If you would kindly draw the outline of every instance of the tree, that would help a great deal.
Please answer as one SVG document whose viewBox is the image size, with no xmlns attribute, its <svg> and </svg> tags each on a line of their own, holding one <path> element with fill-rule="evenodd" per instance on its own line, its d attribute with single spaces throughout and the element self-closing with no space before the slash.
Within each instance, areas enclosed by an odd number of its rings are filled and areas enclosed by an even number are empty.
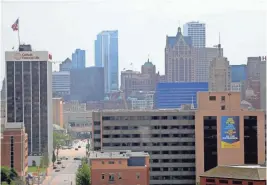
<svg viewBox="0 0 267 185">
<path fill-rule="evenodd" d="M 53 167 L 56 160 L 55 152 L 53 151 L 52 159 Z"/>
<path fill-rule="evenodd" d="M 12 168 L 7 167 L 5 166 L 1 166 L 1 185 L 2 183 L 2 182 L 6 182 L 8 184 L 13 184 L 14 182 L 19 180 L 19 177 L 16 171 Z"/>
<path fill-rule="evenodd" d="M 91 185 L 91 175 L 89 165 L 83 162 L 82 165 L 82 167 L 78 169 L 77 173 L 76 174 L 76 185 Z"/>
<path fill-rule="evenodd" d="M 65 144 L 66 137 L 67 136 L 61 133 L 55 132 L 53 132 L 53 147 L 55 151 L 56 149 L 57 157 L 58 159 L 59 150 L 61 147 L 61 146 Z"/>
</svg>

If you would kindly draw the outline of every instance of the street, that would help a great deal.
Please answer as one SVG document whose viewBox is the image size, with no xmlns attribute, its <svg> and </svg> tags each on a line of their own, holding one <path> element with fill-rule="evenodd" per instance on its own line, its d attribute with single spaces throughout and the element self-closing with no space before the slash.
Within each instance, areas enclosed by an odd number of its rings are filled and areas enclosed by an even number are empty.
<svg viewBox="0 0 267 185">
<path fill-rule="evenodd" d="M 43 182 L 42 184 L 45 185 L 75 185 L 75 178 L 77 170 L 82 161 L 78 160 L 74 160 L 74 157 L 78 157 L 81 158 L 86 156 L 86 147 L 87 141 L 78 141 L 77 143 L 73 145 L 72 149 L 61 149 L 59 152 L 59 158 L 64 157 L 68 157 L 68 160 L 65 159 L 61 160 L 62 164 L 57 165 L 55 161 L 55 163 L 60 171 L 56 172 L 55 168 L 50 170 L 51 171 Z M 81 145 L 81 149 L 77 147 Z M 62 165 L 66 167 L 62 169 Z M 79 150 L 75 150 L 76 147 Z"/>
</svg>

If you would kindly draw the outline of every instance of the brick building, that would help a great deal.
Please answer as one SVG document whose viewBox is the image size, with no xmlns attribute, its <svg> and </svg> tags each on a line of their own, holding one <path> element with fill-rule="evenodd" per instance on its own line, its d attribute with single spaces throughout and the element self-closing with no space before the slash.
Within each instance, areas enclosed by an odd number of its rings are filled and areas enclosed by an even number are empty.
<svg viewBox="0 0 267 185">
<path fill-rule="evenodd" d="M 137 185 L 139 184 L 145 185 L 149 185 L 149 154 L 144 152 L 119 151 L 103 151 L 101 152 L 91 152 L 89 156 L 89 161 L 91 168 L 91 181 L 92 185 L 104 185 L 108 184 L 119 185 L 127 185 L 133 184 Z"/>
<path fill-rule="evenodd" d="M 16 169 L 15 170 L 19 176 L 25 176 L 28 169 L 28 137 L 24 129 L 12 128 L 5 128 L 5 129 L 2 135 L 1 142 L 1 166 L 5 166 Z"/>
</svg>

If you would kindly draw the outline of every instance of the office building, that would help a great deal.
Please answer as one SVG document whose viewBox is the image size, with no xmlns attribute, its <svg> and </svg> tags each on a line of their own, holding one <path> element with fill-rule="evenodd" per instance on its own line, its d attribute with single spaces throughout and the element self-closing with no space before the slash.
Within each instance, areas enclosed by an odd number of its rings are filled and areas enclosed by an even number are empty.
<svg viewBox="0 0 267 185">
<path fill-rule="evenodd" d="M 232 82 L 239 82 L 247 80 L 247 66 L 244 64 L 240 65 L 231 65 L 231 78 Z"/>
<path fill-rule="evenodd" d="M 260 185 L 266 185 L 266 164 L 262 164 L 264 165 L 234 165 L 218 166 L 200 175 L 200 183 L 201 185 L 220 184 L 241 184 L 246 185 L 244 184 L 251 185 L 255 184 Z"/>
<path fill-rule="evenodd" d="M 119 31 L 116 30 L 112 31 L 103 31 L 97 35 L 97 40 L 95 40 L 95 66 L 98 67 L 104 67 L 105 90 L 105 93 L 109 93 L 109 92 L 118 90 L 119 86 L 119 81 L 118 83 L 119 78 L 118 49 L 118 32 Z"/>
<path fill-rule="evenodd" d="M 106 184 L 123 185 L 128 185 L 132 184 L 135 185 L 139 184 L 146 185 L 150 185 L 149 182 L 149 154 L 144 152 L 119 151 L 107 151 L 97 152 L 91 151 L 89 157 L 89 164 L 91 168 L 91 184 L 94 185 Z"/>
<path fill-rule="evenodd" d="M 159 75 L 156 72 L 156 67 L 148 58 L 148 61 L 143 64 L 141 68 L 141 73 L 138 71 L 129 70 L 123 71 L 121 73 L 121 85 L 120 89 L 125 93 L 126 98 L 127 98 L 137 91 L 143 91 L 147 92 L 151 91 L 155 91 L 156 85 L 159 79 Z"/>
<path fill-rule="evenodd" d="M 86 103 L 79 103 L 79 101 L 75 100 L 68 102 L 63 102 L 63 108 L 64 112 L 85 112 L 86 110 Z"/>
<path fill-rule="evenodd" d="M 6 69 L 6 82 L 7 86 L 6 90 L 7 98 L 7 108 L 6 112 L 7 116 L 7 120 L 6 125 L 23 125 L 24 123 L 26 133 L 28 134 L 28 143 L 29 167 L 34 163 L 39 164 L 41 156 L 45 155 L 52 156 L 53 141 L 52 115 L 52 62 L 50 62 L 51 55 L 46 51 L 21 51 L 21 50 L 25 49 L 24 45 L 20 45 L 20 51 L 5 51 Z"/>
<path fill-rule="evenodd" d="M 181 32 L 181 28 L 179 26 L 176 36 L 168 36 L 166 37 L 165 58 L 165 70 L 166 82 L 194 82 L 195 80 L 195 51 L 193 45 L 192 47 L 192 42 L 191 37 L 187 36 L 183 36 Z"/>
<path fill-rule="evenodd" d="M 260 99 L 262 95 L 261 94 L 261 82 L 260 80 L 261 76 L 261 72 L 264 72 L 262 68 L 261 70 L 262 57 L 248 57 L 247 62 L 247 79 L 244 83 L 243 91 L 244 96 L 244 100 L 252 104 L 253 108 L 260 109 L 261 107 L 261 99 Z M 263 76 L 262 77 L 265 75 L 263 74 L 262 73 Z M 263 93 L 266 94 L 266 93 L 267 92 Z"/>
<path fill-rule="evenodd" d="M 237 165 L 252 164 L 263 164 L 265 161 L 265 112 L 258 110 L 249 110 L 240 107 L 241 98 L 239 92 L 198 92 L 198 109 L 195 116 L 195 123 L 196 153 L 196 170 L 197 182 L 199 182 L 199 176 L 205 172 L 217 166 L 233 164 Z"/>
<path fill-rule="evenodd" d="M 201 48 L 195 48 L 195 61 L 196 59 L 195 66 L 195 82 L 208 82 L 209 78 L 209 67 L 212 60 L 218 56 L 218 49 L 216 48 L 203 48 L 199 47 Z M 223 53 L 223 49 L 221 49 L 222 55 Z"/>
<path fill-rule="evenodd" d="M 72 65 L 71 64 L 72 67 L 70 68 L 75 69 L 81 69 L 85 68 L 86 64 L 86 60 L 85 51 L 86 50 L 76 49 L 74 53 L 72 53 L 72 59 L 71 63 Z"/>
<path fill-rule="evenodd" d="M 260 74 L 260 101 L 261 103 L 260 108 L 264 110 L 266 110 L 266 102 L 267 104 L 266 99 L 266 59 L 265 61 L 261 61 Z"/>
<path fill-rule="evenodd" d="M 62 128 L 64 127 L 63 114 L 63 99 L 61 98 L 53 98 L 53 124 L 60 126 Z"/>
<path fill-rule="evenodd" d="M 154 96 L 155 92 L 141 92 L 140 91 L 139 96 L 132 98 L 128 98 L 128 101 L 131 101 L 131 108 L 134 110 L 150 110 L 154 109 Z"/>
<path fill-rule="evenodd" d="M 61 69 L 58 71 L 70 71 L 72 67 L 72 63 L 71 59 L 68 58 L 66 59 L 59 65 L 59 69 Z"/>
<path fill-rule="evenodd" d="M 208 91 L 208 83 L 206 82 L 189 82 L 185 83 L 179 82 L 181 83 L 160 83 L 157 85 L 155 101 L 156 107 L 158 109 L 164 109 L 175 108 L 177 109 L 182 107 L 182 105 L 192 105 L 193 109 L 198 107 L 197 102 L 197 92 L 206 91 Z"/>
<path fill-rule="evenodd" d="M 242 82 L 246 81 L 247 79 L 247 66 L 243 64 L 241 65 L 231 65 L 231 83 L 230 87 L 231 86 L 230 90 L 233 92 L 241 92 L 242 86 Z"/>
<path fill-rule="evenodd" d="M 104 68 L 100 67 L 86 67 L 88 68 L 78 69 L 72 69 L 70 72 L 71 79 L 70 90 L 70 94 L 71 100 L 76 100 L 80 102 L 81 103 L 85 103 L 89 101 L 99 101 L 104 99 Z"/>
<path fill-rule="evenodd" d="M 2 135 L 1 142 L 1 166 L 6 166 L 10 168 L 14 168 L 16 172 L 17 172 L 19 176 L 23 176 L 27 175 L 28 167 L 28 137 L 23 126 L 19 124 L 14 124 L 16 125 L 7 125 L 10 126 L 6 128 Z"/>
<path fill-rule="evenodd" d="M 209 91 L 219 91 L 223 92 L 224 91 L 230 91 L 231 85 L 231 67 L 229 64 L 229 62 L 226 57 L 223 57 L 221 50 L 221 46 L 219 43 L 218 48 L 218 56 L 211 61 L 209 69 L 209 82 L 208 80 L 209 86 Z"/>
<path fill-rule="evenodd" d="M 52 90 L 54 95 L 64 97 L 66 95 L 70 95 L 70 72 L 68 71 L 56 71 L 52 73 Z"/>
<path fill-rule="evenodd" d="M 154 185 L 159 184 L 163 185 L 172 184 L 186 184 L 195 185 L 195 139 L 194 134 L 195 132 L 194 111 L 162 110 L 130 110 L 108 110 L 104 111 L 94 111 L 92 114 L 93 123 L 92 146 L 95 151 L 104 150 L 130 150 L 134 152 L 147 152 L 150 156 L 150 185 Z"/>
<path fill-rule="evenodd" d="M 193 47 L 200 48 L 204 48 L 206 45 L 206 28 L 205 23 L 201 23 L 197 21 L 198 22 L 194 21 L 193 22 L 189 22 L 185 24 L 184 23 L 183 30 L 183 35 L 186 36 L 190 36 L 192 39 L 192 43 Z"/>
</svg>

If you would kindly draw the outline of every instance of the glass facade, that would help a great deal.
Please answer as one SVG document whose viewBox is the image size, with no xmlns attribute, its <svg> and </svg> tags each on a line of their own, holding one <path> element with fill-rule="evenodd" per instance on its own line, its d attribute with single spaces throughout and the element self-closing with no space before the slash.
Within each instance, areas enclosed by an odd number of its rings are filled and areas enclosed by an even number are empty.
<svg viewBox="0 0 267 185">
<path fill-rule="evenodd" d="M 247 66 L 245 65 L 231 65 L 231 72 L 232 78 L 232 82 L 239 82 L 247 80 Z"/>
<path fill-rule="evenodd" d="M 89 101 L 99 101 L 104 99 L 104 68 L 102 67 L 87 67 L 89 68 L 79 69 L 72 69 L 70 72 L 71 79 L 70 86 L 70 92 L 71 100 L 77 100 L 81 102 L 85 103 Z"/>
<path fill-rule="evenodd" d="M 47 80 L 48 74 L 47 65 L 47 61 L 6 61 L 7 87 L 7 122 L 24 122 L 25 130 L 28 135 L 28 149 L 29 155 L 42 155 L 43 152 L 47 152 L 48 144 L 48 84 Z"/>
<path fill-rule="evenodd" d="M 177 108 L 181 108 L 182 105 L 189 104 L 194 104 L 194 108 L 197 108 L 197 92 L 204 91 L 208 91 L 208 83 L 206 82 L 181 82 L 177 83 L 160 83 L 157 85 L 156 92 L 156 108 L 159 109 Z"/>
<path fill-rule="evenodd" d="M 75 68 L 82 69 L 80 68 L 85 68 L 85 50 L 77 49 L 76 48 L 75 53 L 72 54 L 72 68 L 77 69 Z"/>
<path fill-rule="evenodd" d="M 97 35 L 97 40 L 95 40 L 95 66 L 98 67 L 104 67 L 105 91 L 107 93 L 111 91 L 118 90 L 118 77 L 119 79 L 118 72 L 118 31 L 116 30 L 114 31 L 104 31 Z"/>
</svg>

